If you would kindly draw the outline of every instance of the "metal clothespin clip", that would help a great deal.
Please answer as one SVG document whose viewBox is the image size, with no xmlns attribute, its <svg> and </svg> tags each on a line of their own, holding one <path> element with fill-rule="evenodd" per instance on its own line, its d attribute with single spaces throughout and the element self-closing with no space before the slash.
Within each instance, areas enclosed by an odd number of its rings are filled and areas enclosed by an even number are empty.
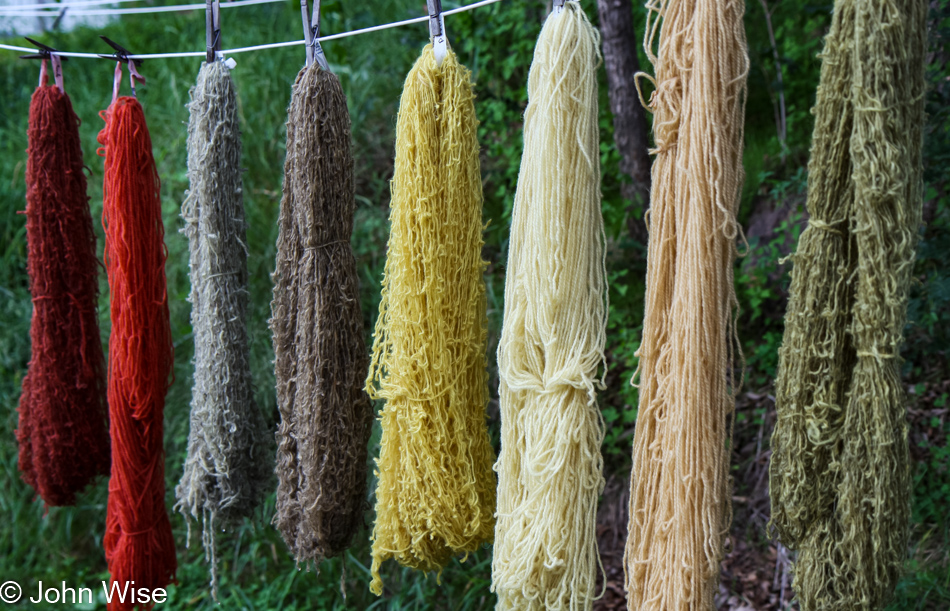
<svg viewBox="0 0 950 611">
<path fill-rule="evenodd" d="M 329 71 L 329 66 L 321 45 L 319 44 L 320 24 L 320 0 L 314 0 L 314 6 L 312 17 L 309 13 L 308 6 L 308 0 L 300 0 L 302 18 L 306 48 L 306 65 L 310 67 L 316 59 L 317 64 L 323 69 Z"/>
<path fill-rule="evenodd" d="M 43 60 L 40 79 L 40 85 L 45 84 L 46 78 L 46 60 L 49 60 L 52 65 L 54 76 L 54 80 L 58 89 L 62 92 L 64 92 L 61 62 L 68 59 L 58 55 L 57 50 L 28 37 L 24 38 L 38 49 L 37 53 L 26 55 L 21 55 L 20 59 L 39 59 Z"/>
<path fill-rule="evenodd" d="M 145 84 L 145 78 L 137 71 L 137 67 L 141 65 L 143 60 L 131 58 L 132 53 L 120 45 L 111 40 L 105 36 L 101 35 L 99 37 L 112 47 L 116 52 L 111 55 L 99 55 L 100 58 L 111 60 L 117 62 L 116 71 L 116 79 L 114 85 L 114 89 L 113 100 L 117 97 L 122 64 L 127 64 L 130 74 L 130 84 L 133 97 L 137 97 L 135 85 L 136 81 Z"/>
<path fill-rule="evenodd" d="M 221 49 L 220 9 L 220 0 L 206 0 L 206 47 L 207 49 L 206 62 L 210 64 L 216 60 L 216 55 Z"/>
<path fill-rule="evenodd" d="M 556 15 L 560 13 L 564 10 L 565 2 L 567 0 L 553 0 L 552 7 L 552 14 Z"/>
<path fill-rule="evenodd" d="M 427 4 L 429 15 L 429 21 L 430 39 L 432 43 L 437 65 L 441 66 L 441 64 L 447 53 L 447 37 L 445 32 L 444 17 L 442 11 L 441 0 L 427 0 Z"/>
</svg>

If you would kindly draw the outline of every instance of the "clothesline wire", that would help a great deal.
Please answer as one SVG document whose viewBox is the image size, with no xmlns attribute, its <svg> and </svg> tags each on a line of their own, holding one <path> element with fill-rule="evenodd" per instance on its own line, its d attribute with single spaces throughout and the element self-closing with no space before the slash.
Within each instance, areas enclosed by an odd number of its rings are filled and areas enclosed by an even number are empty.
<svg viewBox="0 0 950 611">
<path fill-rule="evenodd" d="M 170 12 L 178 12 L 192 10 L 204 10 L 206 6 L 205 2 L 185 5 L 169 5 L 135 8 L 79 10 L 68 11 L 67 16 L 93 16 L 139 14 L 148 14 Z M 48 11 L 15 11 L 4 14 L 8 17 L 53 17 L 59 14 L 59 10 L 50 10 Z M 220 8 L 232 8 L 250 5 L 283 2 L 287 0 L 239 0 L 220 4 Z"/>
<path fill-rule="evenodd" d="M 416 23 L 429 22 L 429 16 L 415 18 L 319 37 L 319 42 L 324 42 Z M 264 44 L 220 51 L 219 55 L 229 55 L 260 50 L 301 45 L 305 44 L 304 40 L 290 41 Z M 208 52 L 204 51 L 129 55 L 129 59 L 145 59 L 195 57 L 205 56 Z M 480 1 L 453 9 L 443 11 L 442 15 L 449 15 L 463 12 L 493 4 L 503 0 L 480 0 Z M 99 54 L 57 51 L 56 55 L 65 57 L 88 58 L 99 58 Z M 0 44 L 0 48 L 15 51 L 29 53 L 35 53 L 37 49 Z M 259 2 L 262 0 L 244 0 L 245 3 Z"/>
<path fill-rule="evenodd" d="M 143 0 L 74 0 L 58 3 L 25 4 L 23 5 L 8 5 L 0 7 L 0 11 L 7 13 L 16 13 L 19 11 L 35 11 L 40 10 L 49 12 L 51 16 L 57 14 L 61 9 L 88 6 L 115 4 L 130 2 L 139 2 Z"/>
</svg>

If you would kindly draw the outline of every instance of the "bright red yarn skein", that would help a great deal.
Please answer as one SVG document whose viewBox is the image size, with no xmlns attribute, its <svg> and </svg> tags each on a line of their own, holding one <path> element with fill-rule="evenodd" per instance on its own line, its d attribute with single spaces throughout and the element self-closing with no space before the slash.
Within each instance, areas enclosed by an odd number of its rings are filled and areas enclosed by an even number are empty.
<svg viewBox="0 0 950 611">
<path fill-rule="evenodd" d="M 105 228 L 105 263 L 109 280 L 112 329 L 110 338 L 108 395 L 112 446 L 112 463 L 104 547 L 112 581 L 121 589 L 134 580 L 133 588 L 160 588 L 173 581 L 177 566 L 173 539 L 165 502 L 163 415 L 165 395 L 171 380 L 173 355 L 164 264 L 167 256 L 161 212 L 160 183 L 152 153 L 152 147 L 142 107 L 134 97 L 118 97 L 102 115 L 107 124 L 98 137 L 105 160 L 103 224 Z M 137 605 L 119 602 L 114 598 L 109 611 L 123 611 Z"/>
<path fill-rule="evenodd" d="M 43 82 L 31 97 L 28 134 L 26 230 L 28 247 L 27 266 L 33 305 L 31 332 L 32 352 L 27 374 L 22 381 L 17 436 L 19 448 L 18 462 L 23 480 L 33 487 L 47 505 L 72 505 L 78 492 L 97 476 L 109 472 L 105 364 L 99 331 L 97 310 L 99 265 L 96 255 L 96 240 L 89 208 L 77 119 L 68 96 L 55 86 L 46 86 L 45 70 Z"/>
</svg>

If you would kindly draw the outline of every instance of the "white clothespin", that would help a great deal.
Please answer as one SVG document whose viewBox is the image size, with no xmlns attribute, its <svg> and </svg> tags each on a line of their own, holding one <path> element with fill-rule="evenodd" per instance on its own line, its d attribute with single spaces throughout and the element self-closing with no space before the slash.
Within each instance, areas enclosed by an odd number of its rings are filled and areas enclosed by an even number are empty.
<svg viewBox="0 0 950 611">
<path fill-rule="evenodd" d="M 444 17 L 442 11 L 441 0 L 427 0 L 427 4 L 429 13 L 429 20 L 430 40 L 432 41 L 435 58 L 438 66 L 440 67 L 447 53 L 447 40 L 444 23 Z"/>
<path fill-rule="evenodd" d="M 552 10 L 552 14 L 557 15 L 564 11 L 565 0 L 553 0 Z"/>
</svg>

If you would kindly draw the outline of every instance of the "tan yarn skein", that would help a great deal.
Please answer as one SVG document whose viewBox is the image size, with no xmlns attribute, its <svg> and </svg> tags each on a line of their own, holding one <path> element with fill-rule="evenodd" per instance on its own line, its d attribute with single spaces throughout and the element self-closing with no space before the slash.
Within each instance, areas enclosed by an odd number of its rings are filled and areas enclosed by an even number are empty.
<svg viewBox="0 0 950 611">
<path fill-rule="evenodd" d="M 391 229 L 371 363 L 366 383 L 368 393 L 386 402 L 381 414 L 382 436 L 377 468 L 376 513 L 372 549 L 372 592 L 381 594 L 383 585 L 378 571 L 385 559 L 394 558 L 401 564 L 426 571 L 441 570 L 454 553 L 473 551 L 493 538 L 496 481 L 491 469 L 494 458 L 487 431 L 485 408 L 488 400 L 486 361 L 487 326 L 482 233 L 482 190 L 471 74 L 450 49 L 439 67 L 429 44 L 406 77 L 397 120 L 395 170 L 392 182 Z"/>
<path fill-rule="evenodd" d="M 656 90 L 651 97 L 656 155 L 652 171 L 646 302 L 639 366 L 640 387 L 639 408 L 633 452 L 628 538 L 624 560 L 629 610 L 712 609 L 723 552 L 723 542 L 731 522 L 731 481 L 728 470 L 736 382 L 733 378 L 735 357 L 733 265 L 738 228 L 735 216 L 743 177 L 742 147 L 746 78 L 749 66 L 742 20 L 744 3 L 739 0 L 658 0 L 648 3 L 646 48 L 656 71 Z M 659 33 L 659 51 L 653 55 L 653 38 Z"/>
<path fill-rule="evenodd" d="M 597 368 L 604 366 L 606 273 L 604 262 L 604 230 L 601 210 L 597 75 L 600 37 L 577 2 L 567 2 L 562 13 L 549 15 L 538 40 L 528 82 L 529 103 L 525 112 L 524 149 L 512 220 L 506 276 L 504 325 L 498 350 L 502 435 L 502 450 L 495 468 L 499 476 L 497 520 L 493 561 L 493 583 L 499 610 L 590 610 L 596 595 L 596 574 L 599 561 L 596 533 L 596 505 L 603 487 L 601 447 L 605 429 L 596 400 L 596 391 L 603 387 Z"/>
<path fill-rule="evenodd" d="M 241 172 L 241 143 L 234 83 L 223 60 L 203 64 L 191 94 L 188 136 L 188 172 L 190 187 L 181 211 L 189 244 L 194 361 L 195 368 L 187 456 L 180 482 L 176 489 L 176 509 L 184 515 L 190 527 L 190 518 L 202 522 L 202 540 L 211 571 L 213 592 L 217 594 L 215 533 L 251 515 L 261 501 L 273 467 L 272 446 L 264 418 L 253 398 L 246 322 L 248 295 L 247 254 Z"/>
<path fill-rule="evenodd" d="M 288 111 L 286 159 L 280 213 L 271 325 L 273 333 L 278 406 L 281 418 L 278 431 L 276 525 L 298 563 L 320 563 L 322 559 L 343 554 L 363 524 L 367 501 L 367 446 L 373 419 L 372 403 L 361 387 L 367 360 L 356 261 L 350 245 L 355 209 L 350 123 L 345 94 L 336 75 L 313 64 L 298 73 Z"/>
</svg>

